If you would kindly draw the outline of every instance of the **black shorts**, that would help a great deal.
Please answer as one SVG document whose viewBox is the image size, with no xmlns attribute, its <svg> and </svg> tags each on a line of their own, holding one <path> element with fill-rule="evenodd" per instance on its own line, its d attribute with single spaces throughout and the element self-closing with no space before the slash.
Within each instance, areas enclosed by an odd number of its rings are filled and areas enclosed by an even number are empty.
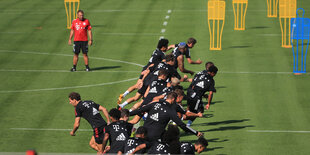
<svg viewBox="0 0 310 155">
<path fill-rule="evenodd" d="M 79 54 L 80 52 L 81 49 L 83 54 L 87 54 L 88 52 L 88 41 L 74 41 L 73 47 L 73 51 L 75 54 Z"/>
<path fill-rule="evenodd" d="M 197 113 L 201 112 L 202 114 L 204 111 L 204 104 L 201 98 L 200 98 L 194 94 L 196 92 L 188 92 L 187 97 L 187 105 L 190 112 Z"/>
<path fill-rule="evenodd" d="M 148 85 L 143 84 L 143 85 L 138 91 L 138 93 L 142 95 L 143 97 L 148 87 Z"/>
<path fill-rule="evenodd" d="M 94 128 L 94 137 L 97 144 L 102 144 L 104 137 L 104 127 L 106 126 L 101 126 L 103 127 Z"/>
</svg>

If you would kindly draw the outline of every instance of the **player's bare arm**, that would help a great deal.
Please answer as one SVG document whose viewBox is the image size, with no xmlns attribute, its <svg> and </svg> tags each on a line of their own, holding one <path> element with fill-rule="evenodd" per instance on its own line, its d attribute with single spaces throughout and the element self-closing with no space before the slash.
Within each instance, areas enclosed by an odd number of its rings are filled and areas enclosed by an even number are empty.
<svg viewBox="0 0 310 155">
<path fill-rule="evenodd" d="M 174 49 L 175 48 L 175 44 L 171 44 L 173 45 L 169 45 L 167 50 Z"/>
<path fill-rule="evenodd" d="M 102 143 L 102 150 L 104 150 L 103 153 L 106 153 L 107 149 L 106 151 L 106 145 L 109 138 L 109 134 L 107 133 L 106 132 Z"/>
<path fill-rule="evenodd" d="M 211 91 L 209 91 L 208 100 L 208 104 L 206 106 L 207 111 L 208 110 L 210 106 L 211 101 L 212 101 L 213 92 Z"/>
<path fill-rule="evenodd" d="M 75 120 L 74 126 L 72 131 L 70 133 L 71 136 L 75 136 L 75 132 L 78 130 L 80 123 L 80 117 L 76 117 Z"/>
<path fill-rule="evenodd" d="M 91 30 L 88 30 L 88 34 L 89 38 L 88 45 L 90 45 L 90 47 L 93 43 L 92 32 Z"/>
<path fill-rule="evenodd" d="M 133 119 L 127 122 L 133 124 L 137 124 L 141 119 L 141 117 L 137 115 L 135 115 Z"/>
<path fill-rule="evenodd" d="M 201 64 L 203 62 L 199 59 L 195 61 L 194 62 L 191 58 L 187 58 L 188 63 L 191 64 Z"/>
<path fill-rule="evenodd" d="M 72 38 L 74 34 L 74 30 L 71 29 L 69 38 L 68 43 L 68 45 L 72 45 Z"/>
<path fill-rule="evenodd" d="M 108 112 L 106 108 L 102 106 L 99 106 L 99 110 L 103 112 L 104 115 L 107 120 L 107 124 L 110 124 L 110 120 Z"/>
<path fill-rule="evenodd" d="M 194 73 L 195 72 L 185 69 L 184 66 L 184 60 L 183 55 L 181 55 L 177 57 L 178 64 L 178 68 L 179 68 L 181 72 L 186 73 L 190 73 L 192 76 Z"/>
</svg>

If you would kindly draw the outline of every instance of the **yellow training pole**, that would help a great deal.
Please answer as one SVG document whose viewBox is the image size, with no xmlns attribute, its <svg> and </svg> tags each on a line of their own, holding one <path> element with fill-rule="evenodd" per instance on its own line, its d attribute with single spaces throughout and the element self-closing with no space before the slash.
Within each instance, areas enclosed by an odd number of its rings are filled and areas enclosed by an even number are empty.
<svg viewBox="0 0 310 155">
<path fill-rule="evenodd" d="M 248 4 L 248 0 L 233 0 L 232 3 L 233 3 L 234 17 L 235 21 L 234 26 L 234 30 L 245 30 L 245 20 Z"/>
<path fill-rule="evenodd" d="M 267 17 L 273 18 L 277 17 L 278 4 L 279 0 L 267 0 Z"/>
<path fill-rule="evenodd" d="M 291 18 L 296 18 L 296 10 L 297 0 L 279 0 L 279 17 L 280 25 L 282 36 L 282 44 L 281 46 L 285 48 L 291 48 L 292 46 L 290 41 L 291 31 L 290 33 L 291 24 L 290 22 Z"/>
<path fill-rule="evenodd" d="M 209 0 L 208 3 L 208 22 L 210 37 L 210 50 L 220 50 L 222 49 L 221 44 L 223 31 L 225 20 L 225 1 L 219 0 Z"/>
<path fill-rule="evenodd" d="M 73 20 L 77 18 L 77 16 L 76 12 L 78 11 L 80 3 L 80 0 L 64 0 L 65 10 L 66 8 L 67 22 L 67 28 L 70 29 L 71 29 L 71 25 Z"/>
</svg>

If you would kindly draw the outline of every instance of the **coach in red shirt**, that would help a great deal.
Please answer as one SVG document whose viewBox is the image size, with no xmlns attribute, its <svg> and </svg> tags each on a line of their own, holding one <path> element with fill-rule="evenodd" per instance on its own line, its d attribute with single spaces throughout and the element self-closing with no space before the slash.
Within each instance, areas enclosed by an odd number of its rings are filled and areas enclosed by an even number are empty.
<svg viewBox="0 0 310 155">
<path fill-rule="evenodd" d="M 92 34 L 91 30 L 92 28 L 88 19 L 84 18 L 84 13 L 82 10 L 78 10 L 77 15 L 78 18 L 73 20 L 71 30 L 69 39 L 68 44 L 71 45 L 72 43 L 72 38 L 74 33 L 74 41 L 73 50 L 74 54 L 73 61 L 73 66 L 71 70 L 72 72 L 76 71 L 76 66 L 78 61 L 78 57 L 81 49 L 82 49 L 82 51 L 86 68 L 86 71 L 90 71 L 89 65 L 88 62 L 88 54 L 87 56 L 88 50 L 88 45 L 92 45 Z M 88 42 L 88 37 L 89 35 L 89 40 Z"/>
</svg>

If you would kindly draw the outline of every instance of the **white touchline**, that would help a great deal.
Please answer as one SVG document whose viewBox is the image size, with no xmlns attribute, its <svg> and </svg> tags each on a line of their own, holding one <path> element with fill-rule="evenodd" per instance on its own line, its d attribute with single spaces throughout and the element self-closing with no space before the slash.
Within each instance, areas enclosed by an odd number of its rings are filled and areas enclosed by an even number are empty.
<svg viewBox="0 0 310 155">
<path fill-rule="evenodd" d="M 68 54 L 59 54 L 49 53 L 39 52 L 25 51 L 21 51 L 5 50 L 0 50 L 0 53 L 20 53 L 31 54 L 44 55 L 48 55 L 63 56 L 72 57 L 72 55 Z M 90 57 L 89 55 L 89 58 L 97 60 L 105 60 L 113 62 L 117 62 L 129 64 L 141 67 L 145 66 L 137 63 L 130 62 L 119 60 L 112 59 L 106 58 L 94 57 Z M 82 57 L 84 56 L 79 56 Z"/>
<path fill-rule="evenodd" d="M 87 85 L 75 86 L 68 87 L 52 88 L 35 89 L 23 90 L 12 90 L 0 91 L 0 93 L 14 93 L 29 92 L 46 91 L 61 90 L 70 89 L 83 88 L 94 87 L 108 85 L 116 84 L 130 81 L 136 80 L 139 78 L 133 78 L 129 79 L 118 81 L 104 83 L 94 84 Z"/>
<path fill-rule="evenodd" d="M 10 128 L 11 130 L 15 130 L 30 131 L 72 131 L 72 129 L 59 129 L 45 128 Z M 90 129 L 78 129 L 78 131 L 84 131 L 82 132 L 89 131 L 94 131 Z"/>
<path fill-rule="evenodd" d="M 46 72 L 50 73 L 48 72 L 57 73 L 72 73 L 71 71 L 67 70 L 35 70 L 33 69 L 29 70 L 13 69 L 0 69 L 0 72 Z M 88 73 L 86 74 L 93 73 L 101 72 L 114 73 L 118 73 L 122 72 L 127 73 L 140 73 L 140 71 L 99 71 L 101 70 L 95 71 L 93 70 L 92 72 L 78 71 L 75 72 L 80 73 Z"/>
<path fill-rule="evenodd" d="M 310 133 L 310 131 L 301 131 L 287 130 L 247 130 L 247 132 L 263 133 Z"/>
<path fill-rule="evenodd" d="M 150 33 L 101 33 L 99 34 L 108 35 L 123 36 L 157 36 L 162 34 Z"/>
</svg>

